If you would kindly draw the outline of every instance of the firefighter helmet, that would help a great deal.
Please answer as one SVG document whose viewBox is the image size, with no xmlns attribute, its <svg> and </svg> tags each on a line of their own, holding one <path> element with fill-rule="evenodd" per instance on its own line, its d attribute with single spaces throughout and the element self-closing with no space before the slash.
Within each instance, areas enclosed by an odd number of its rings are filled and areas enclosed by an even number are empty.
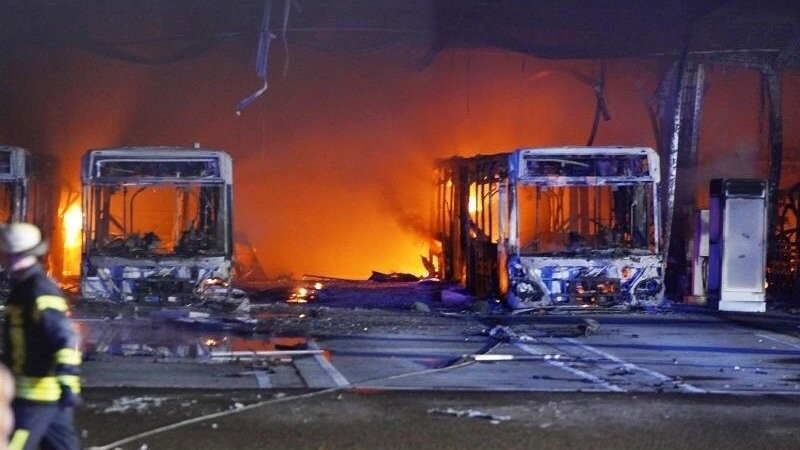
<svg viewBox="0 0 800 450">
<path fill-rule="evenodd" d="M 32 224 L 19 222 L 0 226 L 0 252 L 8 255 L 29 256 L 42 256 L 47 252 L 48 246 L 47 242 L 43 241 L 40 229 Z"/>
</svg>

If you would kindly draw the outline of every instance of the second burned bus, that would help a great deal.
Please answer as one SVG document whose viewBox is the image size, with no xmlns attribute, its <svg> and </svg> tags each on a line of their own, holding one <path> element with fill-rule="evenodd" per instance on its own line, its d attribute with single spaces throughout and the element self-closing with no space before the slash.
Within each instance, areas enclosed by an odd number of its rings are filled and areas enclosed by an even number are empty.
<svg viewBox="0 0 800 450">
<path fill-rule="evenodd" d="M 649 147 L 555 147 L 522 149 L 511 153 L 442 160 L 437 165 L 437 192 L 436 237 L 440 272 L 445 279 L 462 282 L 477 296 L 504 296 L 511 307 L 516 308 L 556 305 L 644 305 L 660 301 L 663 291 L 663 266 L 659 198 L 659 156 Z"/>
</svg>

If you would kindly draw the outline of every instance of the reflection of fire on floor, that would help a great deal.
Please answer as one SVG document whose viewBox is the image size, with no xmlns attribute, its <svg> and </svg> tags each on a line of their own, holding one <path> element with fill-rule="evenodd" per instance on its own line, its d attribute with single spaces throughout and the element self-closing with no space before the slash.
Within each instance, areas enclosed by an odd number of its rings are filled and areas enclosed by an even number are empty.
<svg viewBox="0 0 800 450">
<path fill-rule="evenodd" d="M 77 319 L 74 325 L 81 335 L 84 354 L 87 359 L 96 358 L 103 355 L 122 356 L 149 356 L 161 358 L 228 359 L 249 359 L 260 356 L 285 356 L 320 353 L 308 350 L 307 339 L 303 337 L 244 337 L 229 333 L 217 333 L 169 324 L 158 325 L 150 322 L 122 322 L 100 321 L 96 322 Z"/>
<path fill-rule="evenodd" d="M 294 357 L 312 355 L 323 355 L 324 351 L 317 349 L 309 349 L 308 339 L 304 337 L 273 337 L 264 340 L 250 339 L 238 337 L 229 338 L 225 338 L 220 342 L 214 341 L 211 347 L 211 358 L 218 360 L 253 360 L 258 361 L 291 363 Z"/>
</svg>

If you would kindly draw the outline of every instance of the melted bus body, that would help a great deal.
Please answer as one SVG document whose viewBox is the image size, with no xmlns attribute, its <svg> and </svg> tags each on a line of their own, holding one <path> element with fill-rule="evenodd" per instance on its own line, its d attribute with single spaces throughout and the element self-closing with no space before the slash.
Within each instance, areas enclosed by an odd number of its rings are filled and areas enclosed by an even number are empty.
<svg viewBox="0 0 800 450">
<path fill-rule="evenodd" d="M 233 248 L 232 241 L 232 161 L 228 154 L 217 150 L 171 147 L 129 147 L 127 148 L 91 150 L 82 159 L 83 210 L 84 214 L 81 278 L 82 295 L 89 299 L 103 298 L 117 301 L 176 302 L 192 297 L 203 282 L 210 279 L 230 281 Z"/>
<path fill-rule="evenodd" d="M 444 279 L 465 283 L 470 291 L 479 296 L 504 295 L 510 307 L 519 308 L 566 304 L 607 306 L 620 304 L 641 305 L 660 301 L 663 291 L 663 258 L 660 251 L 659 181 L 660 177 L 658 156 L 652 149 L 636 147 L 561 147 L 523 149 L 507 154 L 450 159 L 439 163 L 438 221 L 439 265 Z"/>
</svg>

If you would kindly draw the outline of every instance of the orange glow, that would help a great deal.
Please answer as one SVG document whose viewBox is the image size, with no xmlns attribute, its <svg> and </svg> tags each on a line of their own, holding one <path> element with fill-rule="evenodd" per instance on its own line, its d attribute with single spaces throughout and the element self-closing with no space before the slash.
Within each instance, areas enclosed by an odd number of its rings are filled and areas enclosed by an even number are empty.
<svg viewBox="0 0 800 450">
<path fill-rule="evenodd" d="M 229 351 L 274 351 L 294 347 L 298 347 L 307 344 L 308 340 L 304 337 L 271 337 L 266 340 L 246 339 L 235 337 L 230 341 L 230 346 Z"/>
<path fill-rule="evenodd" d="M 63 276 L 77 276 L 80 271 L 81 245 L 82 215 L 81 209 L 78 203 L 74 203 L 64 212 L 62 225 L 63 229 L 64 254 L 63 263 Z"/>
<path fill-rule="evenodd" d="M 309 292 L 307 288 L 299 287 L 296 292 L 291 295 L 287 302 L 292 303 L 307 303 L 309 298 Z"/>
<path fill-rule="evenodd" d="M 424 69 L 412 68 L 396 53 L 351 54 L 300 47 L 292 48 L 291 77 L 270 77 L 270 91 L 238 116 L 232 114 L 236 103 L 253 90 L 252 58 L 254 49 L 251 40 L 232 41 L 179 64 L 152 66 L 132 64 L 68 49 L 29 48 L 3 70 L 4 80 L 9 87 L 3 99 L 7 120 L 2 125 L 5 140 L 58 158 L 61 188 L 79 192 L 80 156 L 90 148 L 142 145 L 186 145 L 194 142 L 228 151 L 234 160 L 234 219 L 236 243 L 249 252 L 235 255 L 246 272 L 258 248 L 258 262 L 267 278 L 313 274 L 366 280 L 372 270 L 421 274 L 420 255 L 428 254 L 431 169 L 434 159 L 508 151 L 522 147 L 574 145 L 586 142 L 597 102 L 593 90 L 574 76 L 561 76 L 566 69 L 597 77 L 598 62 L 545 60 L 497 50 L 443 50 Z M 768 155 L 754 151 L 759 145 L 759 72 L 727 68 L 709 69 L 699 152 L 700 166 L 692 183 L 705 193 L 711 176 L 762 176 L 766 172 L 741 173 Z M 599 124 L 596 145 L 655 145 L 647 109 L 639 92 L 654 93 L 663 72 L 662 60 L 610 60 L 605 94 L 613 120 Z M 784 108 L 785 159 L 796 159 L 800 154 L 800 108 Z M 783 75 L 784 105 L 797 104 L 800 97 L 800 75 L 788 70 Z M 136 217 L 150 226 L 160 199 L 142 192 Z M 490 198 L 481 202 L 474 196 L 469 211 L 493 208 Z M 64 263 L 64 272 L 77 273 L 77 253 Z M 798 171 L 784 170 L 783 186 L 796 182 Z M 166 244 L 171 232 L 163 223 L 154 228 Z M 274 52 L 274 68 L 282 67 L 281 52 Z M 748 107 L 729 108 L 731 98 Z M 742 157 L 729 158 L 736 149 Z"/>
<path fill-rule="evenodd" d="M 469 198 L 468 205 L 468 209 L 469 213 L 474 213 L 478 211 L 479 210 L 476 198 L 472 193 Z"/>
<path fill-rule="evenodd" d="M 477 183 L 472 183 L 470 186 L 470 194 L 468 202 L 468 213 L 472 214 L 483 211 L 483 199 L 479 200 L 478 188 Z"/>
</svg>

